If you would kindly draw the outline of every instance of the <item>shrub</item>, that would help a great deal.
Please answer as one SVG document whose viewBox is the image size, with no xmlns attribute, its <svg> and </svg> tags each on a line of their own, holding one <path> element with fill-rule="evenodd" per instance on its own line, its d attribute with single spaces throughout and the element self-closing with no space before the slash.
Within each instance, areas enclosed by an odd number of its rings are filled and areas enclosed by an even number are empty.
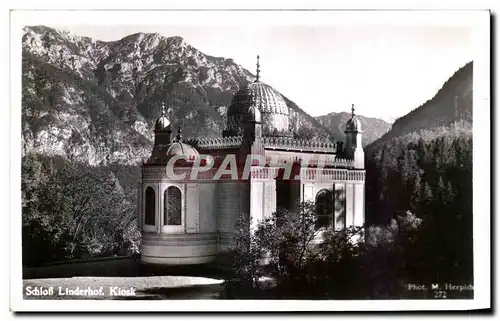
<svg viewBox="0 0 500 321">
<path fill-rule="evenodd" d="M 237 282 L 244 286 L 257 287 L 259 277 L 263 274 L 261 261 L 263 256 L 263 251 L 256 243 L 255 235 L 251 232 L 251 217 L 247 215 L 243 214 L 236 220 L 235 225 L 236 232 L 234 236 L 234 245 L 230 250 L 230 254 L 232 261 L 232 274 L 228 275 L 227 281 L 234 283 L 235 281 L 232 277 L 236 277 Z"/>
<path fill-rule="evenodd" d="M 23 265 L 39 265 L 56 261 L 104 256 L 127 255 L 137 252 L 137 243 L 140 237 L 136 221 L 136 206 L 134 200 L 137 191 L 123 189 L 118 179 L 108 168 L 90 166 L 78 163 L 73 163 L 58 157 L 50 158 L 30 154 L 23 157 L 21 173 L 22 209 Z"/>
<path fill-rule="evenodd" d="M 249 218 L 242 217 L 238 224 L 233 268 L 237 279 L 254 287 L 259 276 L 264 275 L 264 269 L 260 264 L 265 256 L 269 273 L 275 277 L 277 286 L 274 295 L 284 298 L 397 298 L 409 294 L 405 290 L 405 284 L 410 282 L 414 263 L 411 256 L 419 235 L 422 220 L 409 211 L 396 217 L 386 226 L 359 227 L 353 226 L 338 230 L 318 228 L 316 224 L 317 218 L 314 203 L 302 203 L 295 212 L 279 210 L 258 224 L 255 233 L 251 232 Z"/>
<path fill-rule="evenodd" d="M 310 202 L 306 202 L 299 205 L 296 212 L 292 212 L 284 209 L 280 209 L 258 224 L 255 234 L 256 238 L 256 245 L 266 254 L 272 273 L 280 278 L 298 278 L 297 272 L 301 271 L 308 261 L 313 259 L 318 256 L 317 245 L 315 241 L 320 235 L 320 231 L 316 226 L 316 216 L 314 204 Z"/>
</svg>

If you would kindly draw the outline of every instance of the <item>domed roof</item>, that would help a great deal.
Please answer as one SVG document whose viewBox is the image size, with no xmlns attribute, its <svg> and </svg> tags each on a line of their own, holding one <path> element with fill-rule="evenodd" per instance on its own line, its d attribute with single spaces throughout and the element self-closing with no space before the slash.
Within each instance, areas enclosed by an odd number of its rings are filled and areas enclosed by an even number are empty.
<svg viewBox="0 0 500 321">
<path fill-rule="evenodd" d="M 257 56 L 257 73 L 255 82 L 249 84 L 240 89 L 234 96 L 230 105 L 227 111 L 227 124 L 226 131 L 235 135 L 240 135 L 243 130 L 242 122 L 248 119 L 255 120 L 259 119 L 262 124 L 262 132 L 264 135 L 283 136 L 290 136 L 292 132 L 290 127 L 289 110 L 285 100 L 282 95 L 270 86 L 259 81 L 260 66 L 259 63 L 259 56 Z M 260 115 L 256 112 L 259 111 Z"/>
<path fill-rule="evenodd" d="M 170 130 L 170 123 L 165 114 L 165 108 L 164 104 L 162 104 L 161 115 L 157 120 L 155 124 L 155 131 L 164 130 Z"/>
<path fill-rule="evenodd" d="M 351 117 L 346 123 L 346 131 L 361 131 L 361 123 L 358 118 L 355 117 Z"/>
<path fill-rule="evenodd" d="M 169 158 L 175 156 L 181 155 L 185 156 L 185 160 L 188 161 L 192 161 L 200 156 L 198 152 L 195 148 L 188 144 L 180 142 L 175 142 L 171 144 L 166 153 L 167 158 Z"/>
<path fill-rule="evenodd" d="M 188 161 L 192 161 L 200 156 L 197 150 L 192 146 L 188 144 L 182 142 L 181 131 L 180 127 L 179 130 L 175 140 L 174 141 L 169 147 L 166 153 L 166 158 L 170 158 L 174 156 L 182 155 L 185 156 L 184 160 Z"/>
<path fill-rule="evenodd" d="M 244 87 L 237 92 L 233 98 L 232 102 L 227 112 L 228 116 L 238 115 L 242 115 L 246 114 L 250 106 L 257 106 L 262 114 L 280 114 L 288 116 L 289 114 L 289 109 L 282 95 L 270 86 L 266 84 L 256 81 Z"/>
<path fill-rule="evenodd" d="M 284 99 L 281 94 L 268 85 L 257 81 L 246 86 L 238 91 L 233 98 L 232 102 L 227 111 L 227 129 L 236 133 L 240 133 L 243 127 L 242 122 L 249 119 L 258 121 L 262 123 L 262 132 L 267 135 L 278 133 L 285 136 L 291 133 L 289 125 L 289 109 Z"/>
<path fill-rule="evenodd" d="M 169 129 L 170 125 L 170 123 L 168 119 L 164 116 L 162 116 L 156 121 L 155 126 L 155 130 L 164 130 Z"/>
<path fill-rule="evenodd" d="M 346 123 L 346 131 L 356 131 L 361 132 L 361 123 L 359 119 L 356 116 L 354 112 L 354 106 L 353 104 L 351 109 L 352 111 L 351 117 Z"/>
</svg>

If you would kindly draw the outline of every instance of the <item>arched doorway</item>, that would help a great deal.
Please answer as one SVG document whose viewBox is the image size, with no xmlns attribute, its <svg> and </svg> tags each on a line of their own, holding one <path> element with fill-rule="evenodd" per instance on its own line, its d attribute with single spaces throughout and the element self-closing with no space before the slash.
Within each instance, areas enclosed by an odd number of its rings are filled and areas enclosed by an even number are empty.
<svg viewBox="0 0 500 321">
<path fill-rule="evenodd" d="M 182 194 L 179 188 L 174 186 L 170 186 L 165 190 L 164 195 L 164 225 L 182 225 Z"/>
<path fill-rule="evenodd" d="M 316 206 L 316 213 L 317 217 L 316 226 L 318 228 L 326 228 L 333 227 L 334 219 L 333 193 L 329 190 L 323 189 L 317 193 L 315 202 Z"/>
<path fill-rule="evenodd" d="M 155 225 L 155 192 L 153 188 L 149 186 L 146 188 L 145 197 L 145 225 Z"/>
</svg>

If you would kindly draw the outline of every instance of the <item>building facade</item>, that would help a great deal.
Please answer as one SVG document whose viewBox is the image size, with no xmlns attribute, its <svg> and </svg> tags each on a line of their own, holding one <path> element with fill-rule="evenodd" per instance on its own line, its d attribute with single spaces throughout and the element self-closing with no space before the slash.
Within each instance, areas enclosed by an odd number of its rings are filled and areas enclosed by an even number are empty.
<svg viewBox="0 0 500 321">
<path fill-rule="evenodd" d="M 142 176 L 138 191 L 139 207 L 139 219 L 142 236 L 140 249 L 142 262 L 147 263 L 171 265 L 201 264 L 210 262 L 230 248 L 237 218 L 241 215 L 251 215 L 252 225 L 281 208 L 293 211 L 301 201 L 315 201 L 321 224 L 338 228 L 349 226 L 363 226 L 365 219 L 365 175 L 361 125 L 352 108 L 352 114 L 345 126 L 345 142 L 332 142 L 328 140 L 305 140 L 294 138 L 290 124 L 289 109 L 283 97 L 270 86 L 260 81 L 257 67 L 257 79 L 237 92 L 227 110 L 227 125 L 221 137 L 204 137 L 184 139 L 180 130 L 174 137 L 164 110 L 155 125 L 155 143 L 150 157 L 142 166 Z"/>
</svg>

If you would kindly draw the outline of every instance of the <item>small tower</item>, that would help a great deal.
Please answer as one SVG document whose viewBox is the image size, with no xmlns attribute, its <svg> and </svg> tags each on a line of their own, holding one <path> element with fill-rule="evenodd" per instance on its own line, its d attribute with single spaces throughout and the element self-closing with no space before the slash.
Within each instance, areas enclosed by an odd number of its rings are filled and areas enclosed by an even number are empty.
<svg viewBox="0 0 500 321">
<path fill-rule="evenodd" d="M 171 140 L 171 135 L 172 133 L 170 123 L 166 116 L 165 107 L 164 103 L 162 103 L 161 112 L 161 114 L 155 124 L 154 135 L 155 133 L 154 144 L 155 146 L 160 145 L 166 145 L 170 144 Z"/>
<path fill-rule="evenodd" d="M 263 156 L 264 151 L 260 139 L 262 136 L 262 115 L 260 110 L 262 107 L 256 105 L 261 101 L 254 100 L 253 102 L 246 110 L 241 123 L 243 131 L 243 135 L 244 147 L 245 153 L 258 154 L 262 154 Z M 260 68 L 259 59 L 259 55 L 257 55 L 257 61 L 256 78 L 255 82 L 259 82 Z"/>
<path fill-rule="evenodd" d="M 364 169 L 364 152 L 362 146 L 362 136 L 361 123 L 355 115 L 354 103 L 351 109 L 351 117 L 346 123 L 345 136 L 346 134 L 345 151 L 345 158 L 354 160 L 354 164 L 355 168 L 360 169 Z"/>
<path fill-rule="evenodd" d="M 257 106 L 252 106 L 248 109 L 246 117 L 244 117 L 242 122 L 243 126 L 243 132 L 244 138 L 249 140 L 254 141 L 262 136 L 261 127 L 262 120 L 261 119 L 261 112 Z"/>
<path fill-rule="evenodd" d="M 243 133 L 243 139 L 242 150 L 243 154 L 264 155 L 264 150 L 261 139 L 262 135 L 262 131 L 261 112 L 257 106 L 250 106 L 245 116 L 242 121 Z"/>
</svg>

